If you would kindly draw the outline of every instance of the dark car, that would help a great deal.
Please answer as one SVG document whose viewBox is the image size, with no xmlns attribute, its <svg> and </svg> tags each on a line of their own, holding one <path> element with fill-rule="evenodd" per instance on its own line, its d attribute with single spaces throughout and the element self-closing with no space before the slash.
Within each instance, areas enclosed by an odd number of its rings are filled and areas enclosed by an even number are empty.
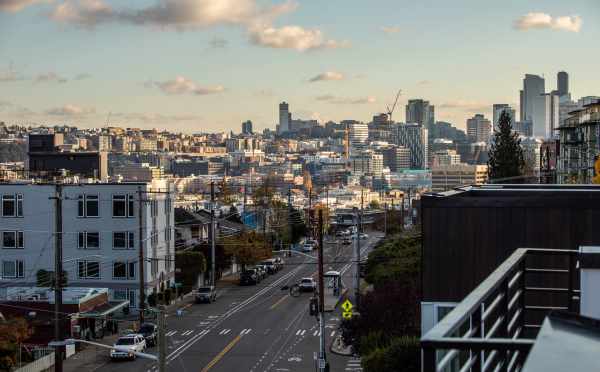
<svg viewBox="0 0 600 372">
<path fill-rule="evenodd" d="M 275 274 L 279 269 L 275 262 L 275 259 L 269 259 L 262 262 L 261 263 L 262 266 L 266 268 L 268 274 Z"/>
<path fill-rule="evenodd" d="M 157 335 L 157 333 L 158 329 L 156 325 L 152 323 L 143 323 L 136 333 L 139 334 L 143 335 L 143 336 L 146 341 L 147 346 L 151 347 L 156 345 Z"/>
<path fill-rule="evenodd" d="M 216 291 L 214 287 L 215 286 L 205 286 L 198 288 L 198 289 L 195 294 L 195 299 L 197 303 L 205 302 L 210 303 L 216 301 L 216 296 L 217 298 Z"/>
<path fill-rule="evenodd" d="M 258 273 L 255 269 L 248 269 L 250 270 L 243 271 L 240 275 L 240 285 L 252 285 L 256 284 L 260 282 L 260 277 Z"/>
</svg>

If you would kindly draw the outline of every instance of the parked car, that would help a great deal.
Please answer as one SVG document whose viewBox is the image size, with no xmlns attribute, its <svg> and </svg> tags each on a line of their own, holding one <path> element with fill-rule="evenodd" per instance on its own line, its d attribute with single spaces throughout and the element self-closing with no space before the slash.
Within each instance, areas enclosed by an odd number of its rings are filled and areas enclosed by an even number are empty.
<svg viewBox="0 0 600 372">
<path fill-rule="evenodd" d="M 256 270 L 256 271 L 258 275 L 260 280 L 264 279 L 267 275 L 266 271 L 259 265 L 252 267 L 252 269 Z"/>
<path fill-rule="evenodd" d="M 278 270 L 280 270 L 282 269 L 284 264 L 284 260 L 280 257 L 277 257 L 273 260 L 275 260 L 275 263 L 278 268 Z"/>
<path fill-rule="evenodd" d="M 250 269 L 243 271 L 240 275 L 240 285 L 252 285 L 257 284 L 260 282 L 260 278 L 258 272 L 254 269 Z"/>
<path fill-rule="evenodd" d="M 348 238 L 344 238 L 342 241 L 343 246 L 344 245 L 348 245 L 352 244 L 352 240 L 351 239 L 347 237 Z"/>
<path fill-rule="evenodd" d="M 111 359 L 133 359 L 137 358 L 135 352 L 143 352 L 146 348 L 146 342 L 144 336 L 141 334 L 131 334 L 124 336 L 120 337 L 114 345 L 110 352 Z"/>
<path fill-rule="evenodd" d="M 269 259 L 261 262 L 261 265 L 266 269 L 269 274 L 275 274 L 279 269 L 275 262 L 275 259 Z"/>
<path fill-rule="evenodd" d="M 136 333 L 141 334 L 144 338 L 146 342 L 147 347 L 152 347 L 156 345 L 158 328 L 156 324 L 150 323 L 143 323 Z"/>
<path fill-rule="evenodd" d="M 307 291 L 311 292 L 316 290 L 316 282 L 313 278 L 309 277 L 307 277 L 301 279 L 299 285 L 301 291 Z"/>
<path fill-rule="evenodd" d="M 217 300 L 216 299 L 217 295 L 216 296 L 216 291 L 214 286 L 202 286 L 204 287 L 199 287 L 197 291 L 195 293 L 195 299 L 196 303 L 200 303 L 205 302 L 210 303 Z"/>
<path fill-rule="evenodd" d="M 270 274 L 271 274 L 267 266 L 261 263 L 255 266 L 264 273 L 263 276 L 263 278 Z"/>
<path fill-rule="evenodd" d="M 368 237 L 368 234 L 364 233 L 360 233 L 360 235 L 359 233 L 360 239 L 368 239 L 369 235 Z"/>
</svg>

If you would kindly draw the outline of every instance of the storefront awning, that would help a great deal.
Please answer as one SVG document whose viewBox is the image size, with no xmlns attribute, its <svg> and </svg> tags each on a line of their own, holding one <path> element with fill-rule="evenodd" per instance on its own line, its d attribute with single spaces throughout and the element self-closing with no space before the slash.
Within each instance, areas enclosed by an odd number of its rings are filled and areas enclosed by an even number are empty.
<svg viewBox="0 0 600 372">
<path fill-rule="evenodd" d="M 106 316 L 111 314 L 128 306 L 130 302 L 126 301 L 118 301 L 113 302 L 109 302 L 96 307 L 92 310 L 85 312 L 79 313 L 78 316 L 80 318 L 93 318 Z"/>
</svg>

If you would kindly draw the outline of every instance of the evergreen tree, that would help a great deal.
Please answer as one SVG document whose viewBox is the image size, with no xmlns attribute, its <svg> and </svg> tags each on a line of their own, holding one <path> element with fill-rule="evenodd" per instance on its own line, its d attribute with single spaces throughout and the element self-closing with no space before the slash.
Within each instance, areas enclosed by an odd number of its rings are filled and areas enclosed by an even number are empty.
<svg viewBox="0 0 600 372">
<path fill-rule="evenodd" d="M 489 154 L 488 167 L 488 172 L 490 183 L 495 183 L 495 179 L 502 183 L 518 183 L 518 179 L 514 177 L 522 177 L 525 164 L 523 156 L 523 151 L 517 133 L 512 131 L 511 116 L 504 110 L 499 118 L 498 129 L 494 131 L 494 140 Z"/>
</svg>

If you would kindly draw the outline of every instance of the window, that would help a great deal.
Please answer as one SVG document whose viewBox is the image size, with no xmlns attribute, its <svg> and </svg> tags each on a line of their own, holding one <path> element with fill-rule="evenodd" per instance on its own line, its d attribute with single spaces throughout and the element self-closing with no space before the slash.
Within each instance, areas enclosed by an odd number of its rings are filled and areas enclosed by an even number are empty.
<svg viewBox="0 0 600 372">
<path fill-rule="evenodd" d="M 3 195 L 2 198 L 2 216 L 5 217 L 15 217 L 16 213 L 16 204 L 15 195 Z"/>
<path fill-rule="evenodd" d="M 3 248 L 7 248 L 20 249 L 24 248 L 24 232 L 20 231 L 2 231 L 2 244 Z"/>
<path fill-rule="evenodd" d="M 121 232 L 113 232 L 113 249 L 134 249 L 134 232 L 119 231 Z"/>
<path fill-rule="evenodd" d="M 84 231 L 86 232 L 78 232 L 78 249 L 100 249 L 100 239 L 99 232 L 90 232 Z"/>
<path fill-rule="evenodd" d="M 129 300 L 130 307 L 133 308 L 137 308 L 136 298 L 136 294 L 135 290 L 128 289 L 125 289 L 121 290 L 114 290 L 113 295 L 114 300 L 117 301 L 122 301 Z"/>
<path fill-rule="evenodd" d="M 2 276 L 5 278 L 24 278 L 24 262 L 21 260 L 2 261 Z"/>
<path fill-rule="evenodd" d="M 81 279 L 100 279 L 100 266 L 98 261 L 78 261 L 78 277 Z"/>
<path fill-rule="evenodd" d="M 136 262 L 127 262 L 119 261 L 113 263 L 113 279 L 135 279 L 136 273 Z"/>
<path fill-rule="evenodd" d="M 98 195 L 78 195 L 78 217 L 99 217 L 99 200 Z"/>
<path fill-rule="evenodd" d="M 17 194 L 17 205 L 16 216 L 19 217 L 23 217 L 23 195 L 21 194 Z"/>
<path fill-rule="evenodd" d="M 113 217 L 134 217 L 134 199 L 133 195 L 113 195 Z"/>
</svg>

